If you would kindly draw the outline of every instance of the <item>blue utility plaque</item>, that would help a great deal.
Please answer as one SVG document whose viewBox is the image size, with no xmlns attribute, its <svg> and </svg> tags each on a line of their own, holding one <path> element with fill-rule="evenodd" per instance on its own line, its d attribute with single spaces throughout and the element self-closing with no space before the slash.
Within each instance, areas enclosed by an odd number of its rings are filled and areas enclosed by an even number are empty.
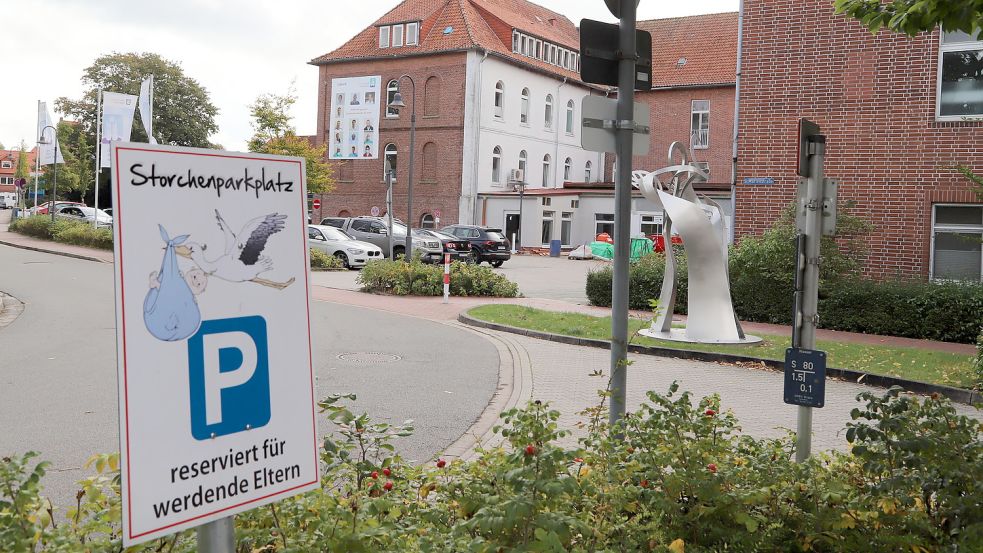
<svg viewBox="0 0 983 553">
<path fill-rule="evenodd" d="M 787 348 L 784 369 L 784 402 L 788 404 L 820 408 L 825 404 L 826 353 L 822 351 Z"/>
</svg>

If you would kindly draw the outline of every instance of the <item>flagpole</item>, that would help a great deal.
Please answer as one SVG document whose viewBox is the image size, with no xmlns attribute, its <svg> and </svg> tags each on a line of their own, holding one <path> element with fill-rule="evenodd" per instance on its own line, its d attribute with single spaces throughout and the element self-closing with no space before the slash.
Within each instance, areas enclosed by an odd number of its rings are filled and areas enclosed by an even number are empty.
<svg viewBox="0 0 983 553">
<path fill-rule="evenodd" d="M 153 123 L 152 116 L 153 112 L 154 90 L 154 75 L 152 74 L 150 75 L 149 98 L 149 108 L 148 125 L 150 130 L 148 140 L 149 143 L 157 143 L 153 136 Z"/>
<path fill-rule="evenodd" d="M 99 182 L 101 159 L 101 122 L 102 90 L 100 87 L 97 92 L 96 133 L 95 163 L 94 192 L 94 215 L 93 225 L 96 229 L 98 225 L 98 216 Z"/>
<path fill-rule="evenodd" d="M 39 142 L 40 142 L 40 132 L 38 132 L 39 136 L 36 140 L 36 168 L 34 176 L 34 205 L 35 215 L 37 212 L 38 190 L 38 182 L 40 170 L 40 164 L 41 150 Z M 38 106 L 37 128 L 40 129 L 40 121 L 41 101 L 38 99 Z"/>
</svg>

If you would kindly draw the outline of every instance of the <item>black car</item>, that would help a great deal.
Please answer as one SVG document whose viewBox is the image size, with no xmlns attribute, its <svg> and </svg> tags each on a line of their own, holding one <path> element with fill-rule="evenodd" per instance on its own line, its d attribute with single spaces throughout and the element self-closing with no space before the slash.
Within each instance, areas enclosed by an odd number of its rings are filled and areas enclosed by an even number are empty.
<svg viewBox="0 0 983 553">
<path fill-rule="evenodd" d="M 470 261 L 471 245 L 469 241 L 447 233 L 435 230 L 427 229 L 414 229 L 414 233 L 422 235 L 429 238 L 434 238 L 441 241 L 445 253 L 450 255 L 452 261 L 458 260 L 461 261 Z"/>
<path fill-rule="evenodd" d="M 505 237 L 503 231 L 499 228 L 493 228 L 474 225 L 451 225 L 442 229 L 442 231 L 457 237 L 466 239 L 471 245 L 471 261 L 479 264 L 484 261 L 488 261 L 494 267 L 499 267 L 511 257 L 509 241 Z"/>
</svg>

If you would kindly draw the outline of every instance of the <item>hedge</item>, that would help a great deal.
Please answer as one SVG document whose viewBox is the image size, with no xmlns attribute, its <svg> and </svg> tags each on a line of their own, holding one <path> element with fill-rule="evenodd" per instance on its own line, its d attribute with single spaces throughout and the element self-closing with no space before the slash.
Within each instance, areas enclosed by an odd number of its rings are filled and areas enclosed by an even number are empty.
<svg viewBox="0 0 983 553">
<path fill-rule="evenodd" d="M 408 263 L 401 260 L 382 260 L 369 262 L 360 272 L 357 281 L 365 292 L 396 295 L 441 296 L 443 292 L 443 265 L 422 263 L 418 258 Z M 517 284 L 487 267 L 456 261 L 451 264 L 450 272 L 450 295 L 457 296 L 516 297 L 519 295 Z"/>
<path fill-rule="evenodd" d="M 8 230 L 35 237 L 67 244 L 110 250 L 113 250 L 113 235 L 112 230 L 105 228 L 93 228 L 91 224 L 83 222 L 64 219 L 56 219 L 53 223 L 49 215 L 36 215 L 31 217 L 15 219 L 9 226 Z"/>
</svg>

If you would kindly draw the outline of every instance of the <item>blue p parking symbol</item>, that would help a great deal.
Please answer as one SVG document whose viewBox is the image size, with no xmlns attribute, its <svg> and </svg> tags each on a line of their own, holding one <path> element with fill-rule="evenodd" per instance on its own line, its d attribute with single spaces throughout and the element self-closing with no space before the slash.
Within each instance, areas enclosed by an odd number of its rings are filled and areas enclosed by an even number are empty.
<svg viewBox="0 0 983 553">
<path fill-rule="evenodd" d="M 268 349 L 266 322 L 261 316 L 245 317 L 203 321 L 197 333 L 188 340 L 191 429 L 194 438 L 200 440 L 231 434 L 266 425 L 271 418 Z"/>
</svg>

